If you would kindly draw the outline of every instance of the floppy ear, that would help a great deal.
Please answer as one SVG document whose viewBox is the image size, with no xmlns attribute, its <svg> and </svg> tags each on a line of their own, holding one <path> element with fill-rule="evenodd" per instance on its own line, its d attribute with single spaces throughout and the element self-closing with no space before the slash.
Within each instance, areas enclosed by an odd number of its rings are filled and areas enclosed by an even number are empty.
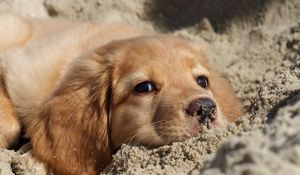
<svg viewBox="0 0 300 175">
<path fill-rule="evenodd" d="M 243 112 L 242 106 L 240 101 L 237 97 L 228 80 L 216 70 L 210 67 L 209 66 L 209 71 L 211 74 L 210 83 L 210 87 L 219 106 L 220 107 L 223 114 L 229 122 L 233 122 L 237 120 L 238 118 L 242 116 Z"/>
<path fill-rule="evenodd" d="M 33 150 L 33 155 L 40 160 L 46 163 L 48 167 L 58 174 L 95 174 L 104 168 L 111 160 L 111 154 L 109 145 L 108 120 L 108 111 L 110 91 L 110 63 L 102 57 L 93 53 L 86 58 L 82 58 L 72 65 L 66 77 L 61 83 L 58 88 L 49 99 L 45 101 L 35 115 L 31 117 L 27 124 L 27 134 L 31 139 Z"/>
</svg>

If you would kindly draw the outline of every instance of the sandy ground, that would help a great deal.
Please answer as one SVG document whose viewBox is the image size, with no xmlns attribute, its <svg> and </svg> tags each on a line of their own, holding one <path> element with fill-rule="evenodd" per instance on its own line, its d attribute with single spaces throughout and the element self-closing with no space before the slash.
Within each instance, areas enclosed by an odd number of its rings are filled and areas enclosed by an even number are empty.
<svg viewBox="0 0 300 175">
<path fill-rule="evenodd" d="M 154 149 L 125 145 L 114 155 L 114 160 L 105 170 L 102 174 L 122 173 L 127 174 L 203 174 L 207 175 L 236 174 L 242 175 L 263 174 L 300 174 L 300 50 L 300 0 L 236 0 L 226 1 L 218 0 L 204 1 L 190 0 L 189 2 L 182 0 L 112 0 L 108 1 L 102 0 L 0 0 L 0 10 L 11 11 L 27 16 L 42 17 L 63 17 L 82 20 L 123 21 L 146 28 L 152 28 L 158 31 L 188 38 L 194 41 L 204 43 L 211 49 L 209 53 L 211 63 L 220 69 L 230 80 L 239 97 L 243 100 L 247 114 L 234 124 L 205 132 L 198 137 L 182 142 Z M 29 174 L 40 175 L 44 174 L 43 166 L 32 159 L 29 153 L 24 154 L 7 150 L 0 150 L 0 175 L 23 174 Z"/>
</svg>

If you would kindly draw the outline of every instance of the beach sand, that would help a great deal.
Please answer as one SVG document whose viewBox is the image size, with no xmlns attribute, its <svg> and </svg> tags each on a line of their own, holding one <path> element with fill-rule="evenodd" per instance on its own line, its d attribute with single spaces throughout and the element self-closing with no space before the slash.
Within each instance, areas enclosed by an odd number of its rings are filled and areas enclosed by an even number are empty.
<svg viewBox="0 0 300 175">
<path fill-rule="evenodd" d="M 300 0 L 238 0 L 224 1 L 220 0 L 202 1 L 192 0 L 188 1 L 180 0 L 108 0 L 66 0 L 62 1 L 56 0 L 1 0 L 0 5 L 0 10 L 11 11 L 25 16 L 40 17 L 60 17 L 83 20 L 118 21 L 124 21 L 143 28 L 155 30 L 159 33 L 166 33 L 187 38 L 208 48 L 209 62 L 216 67 L 229 79 L 238 95 L 243 102 L 246 114 L 238 121 L 225 127 L 206 131 L 197 137 L 181 142 L 153 149 L 140 146 L 123 145 L 115 155 L 113 161 L 102 174 L 193 174 L 215 175 L 228 174 L 246 175 L 263 174 L 300 174 L 300 47 Z M 23 153 L 2 149 L 0 153 L 0 175 L 22 174 L 45 175 L 43 165 L 31 158 L 30 153 Z"/>
</svg>

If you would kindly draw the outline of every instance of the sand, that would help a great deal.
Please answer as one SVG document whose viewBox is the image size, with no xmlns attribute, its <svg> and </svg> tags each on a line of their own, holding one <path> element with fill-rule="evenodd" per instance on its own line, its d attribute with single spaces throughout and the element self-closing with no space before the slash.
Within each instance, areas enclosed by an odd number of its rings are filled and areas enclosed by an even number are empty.
<svg viewBox="0 0 300 175">
<path fill-rule="evenodd" d="M 183 0 L 112 0 L 108 1 L 102 0 L 34 0 L 30 1 L 20 0 L 1 0 L 0 5 L 0 10 L 13 11 L 25 16 L 48 17 L 63 17 L 71 19 L 111 21 L 124 21 L 141 27 L 154 29 L 158 32 L 181 36 L 206 45 L 210 50 L 208 51 L 210 62 L 228 77 L 238 95 L 243 101 L 246 113 L 239 121 L 222 128 L 206 131 L 199 136 L 185 141 L 153 149 L 144 147 L 125 145 L 114 155 L 114 161 L 100 174 L 190 174 L 194 175 L 201 174 L 209 175 L 234 174 L 240 175 L 249 174 L 300 174 L 300 40 L 300 0 L 238 0 L 224 1 L 220 0 L 202 1 L 192 0 L 188 2 Z M 42 164 L 32 159 L 29 153 L 23 153 L 7 150 L 0 150 L 0 175 L 21 174 L 27 174 L 40 175 L 45 174 Z"/>
<path fill-rule="evenodd" d="M 275 118 L 270 125 L 266 126 L 263 130 L 252 133 L 246 137 L 234 137 L 222 144 L 212 159 L 208 160 L 204 167 L 200 167 L 193 170 L 191 174 L 215 175 L 228 174 L 261 174 L 268 175 L 281 174 L 297 175 L 300 171 L 300 130 L 299 126 L 300 122 L 300 91 L 298 94 L 289 98 L 290 102 L 281 107 L 276 113 Z"/>
</svg>

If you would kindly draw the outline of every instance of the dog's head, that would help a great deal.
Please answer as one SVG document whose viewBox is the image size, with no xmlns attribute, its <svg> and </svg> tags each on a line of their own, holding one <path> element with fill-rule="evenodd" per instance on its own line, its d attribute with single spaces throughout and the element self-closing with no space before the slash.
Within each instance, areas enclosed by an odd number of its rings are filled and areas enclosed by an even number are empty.
<svg viewBox="0 0 300 175">
<path fill-rule="evenodd" d="M 164 36 L 149 36 L 114 42 L 82 57 L 72 65 L 67 76 L 60 86 L 41 108 L 37 116 L 40 120 L 36 120 L 28 132 L 31 137 L 33 146 L 33 152 L 37 157 L 46 162 L 53 168 L 60 172 L 71 173 L 95 172 L 101 169 L 110 161 L 112 149 L 116 149 L 123 143 L 139 144 L 151 146 L 158 146 L 185 139 L 197 134 L 206 127 L 213 127 L 234 120 L 241 115 L 241 108 L 239 103 L 228 83 L 225 79 L 208 65 L 205 54 L 202 50 L 179 38 Z"/>
<path fill-rule="evenodd" d="M 208 65 L 205 54 L 201 48 L 197 48 L 190 43 L 181 39 L 172 37 L 160 36 L 162 37 L 145 37 L 118 43 L 122 50 L 116 58 L 112 73 L 112 94 L 110 110 L 110 131 L 112 144 L 117 147 L 126 142 L 136 144 L 140 144 L 156 146 L 170 143 L 174 141 L 179 141 L 190 137 L 198 133 L 206 126 L 211 127 L 224 124 L 228 121 L 232 121 L 240 115 L 240 108 L 239 104 L 226 80 Z"/>
</svg>

